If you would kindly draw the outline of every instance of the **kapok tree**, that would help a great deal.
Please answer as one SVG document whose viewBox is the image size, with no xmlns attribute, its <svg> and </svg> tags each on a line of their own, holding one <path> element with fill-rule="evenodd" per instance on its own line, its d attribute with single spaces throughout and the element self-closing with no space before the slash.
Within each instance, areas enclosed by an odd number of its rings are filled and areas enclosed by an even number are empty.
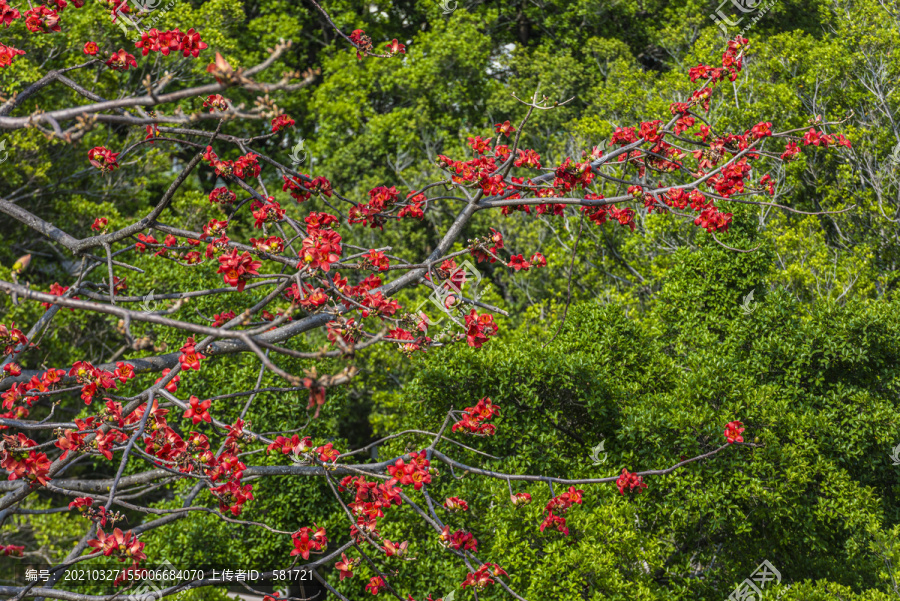
<svg viewBox="0 0 900 601">
<path fill-rule="evenodd" d="M 99 52 L 102 43 L 85 39 L 85 62 L 50 71 L 0 106 L 0 130 L 32 129 L 75 146 L 95 127 L 125 130 L 126 145 L 80 149 L 82 162 L 101 179 L 127 167 L 124 160 L 166 145 L 193 153 L 189 162 L 170 162 L 171 183 L 147 215 L 117 229 L 101 214 L 82 238 L 28 210 L 28 186 L 0 199 L 1 213 L 44 237 L 79 264 L 72 279 L 42 290 L 28 284 L 28 255 L 13 268 L 13 281 L 0 281 L 10 303 L 41 303 L 47 310 L 34 324 L 0 324 L 3 404 L 0 465 L 8 477 L 0 503 L 0 522 L 39 489 L 85 519 L 85 535 L 45 582 L 0 587 L 10 598 L 96 599 L 64 588 L 63 570 L 102 554 L 123 562 L 118 582 L 127 588 L 146 557 L 140 535 L 203 512 L 283 536 L 285 567 L 298 556 L 331 592 L 345 600 L 316 570 L 333 564 L 343 581 L 363 560 L 375 574 L 364 588 L 403 600 L 434 591 L 398 591 L 382 560 L 414 549 L 418 541 L 389 541 L 378 528 L 396 512 L 411 511 L 427 524 L 460 568 L 462 588 L 498 586 L 518 600 L 502 566 L 479 554 L 474 534 L 447 526 L 435 507 L 466 512 L 466 500 L 429 496 L 435 462 L 485 478 L 545 482 L 555 490 L 539 528 L 567 536 L 566 515 L 590 495 L 591 487 L 615 484 L 622 495 L 637 495 L 658 476 L 744 445 L 740 420 L 724 424 L 721 447 L 671 466 L 639 466 L 591 479 L 567 480 L 548 474 L 509 474 L 455 460 L 445 443 L 490 436 L 503 425 L 502 410 L 489 399 L 461 399 L 423 450 L 380 461 L 357 462 L 352 451 L 297 433 L 298 423 L 279 434 L 255 432 L 244 420 L 218 420 L 217 397 L 202 399 L 191 393 L 191 373 L 228 355 L 250 354 L 260 362 L 260 379 L 221 396 L 254 398 L 265 371 L 284 379 L 283 392 L 308 391 L 308 412 L 314 420 L 332 390 L 356 377 L 355 358 L 374 345 L 392 345 L 407 355 L 458 343 L 480 349 L 499 331 L 492 314 L 506 312 L 472 297 L 467 258 L 524 272 L 552 267 L 540 253 L 506 248 L 501 233 L 491 228 L 452 252 L 476 212 L 560 215 L 576 210 L 593 227 L 636 227 L 636 213 L 668 213 L 695 224 L 727 248 L 731 202 L 794 211 L 764 199 L 775 192 L 777 168 L 798 155 L 851 144 L 818 118 L 804 130 L 777 131 L 770 122 L 751 123 L 739 132 L 720 131 L 708 113 L 721 84 L 737 80 L 749 45 L 743 37 L 729 41 L 718 66 L 696 65 L 686 74 L 697 87 L 665 115 L 615 130 L 609 142 L 549 166 L 535 150 L 521 147 L 522 133 L 536 111 L 553 110 L 559 103 L 532 96 L 520 121 L 507 120 L 469 138 L 470 156 L 439 156 L 442 177 L 416 190 L 386 182 L 361 199 L 340 193 L 325 177 L 298 172 L 286 159 L 254 149 L 260 142 L 281 137 L 296 124 L 268 99 L 313 83 L 315 71 L 266 80 L 290 42 L 280 43 L 261 64 L 235 69 L 194 30 L 144 31 L 134 49 Z M 246 503 L 254 501 L 254 486 L 244 478 L 278 475 L 325 479 L 348 522 L 338 533 L 301 520 L 288 532 L 240 519 Z M 62 309 L 118 317 L 127 355 L 115 362 L 93 365 L 87 356 L 73 364 L 40 368 L 39 341 Z M 177 303 L 171 311 L 146 310 L 147 295 L 128 290 L 126 272 L 142 270 L 128 262 L 137 254 L 153 254 L 154 260 L 222 276 L 220 287 L 178 290 L 155 297 Z M 443 203 L 456 215 L 428 256 L 394 256 L 386 249 L 353 244 L 363 230 L 419 221 Z M 5 28 L 25 28 L 35 36 L 52 36 L 65 26 L 65 14 L 83 7 L 81 0 L 59 1 L 21 11 L 0 0 L 0 20 Z M 181 187 L 199 170 L 213 170 L 222 184 L 207 191 L 212 210 L 221 211 L 197 232 L 174 221 Z M 148 70 L 143 93 L 127 90 L 112 101 L 90 91 L 89 79 L 108 69 L 126 77 L 140 65 Z M 262 298 L 208 318 L 172 317 L 187 298 L 226 296 L 239 302 L 252 290 Z M 393 59 L 406 51 L 397 40 L 375 43 L 361 29 L 348 34 L 334 28 L 360 60 Z M 177 54 L 208 63 L 208 78 L 167 91 L 166 57 Z M 141 501 L 142 495 L 174 481 L 190 481 L 183 510 L 159 515 Z M 437 333 L 434 319 L 400 304 L 393 296 L 416 286 L 442 300 L 445 327 Z M 27 98 L 62 84 L 82 95 L 85 103 L 22 114 Z M 180 332 L 184 343 L 177 352 L 158 353 L 131 332 L 139 321 Z M 340 371 L 293 373 L 279 365 L 279 358 L 345 362 Z M 117 0 L 108 0 L 111 20 L 139 26 L 148 14 Z M 115 466 L 114 479 L 71 476 L 66 469 L 75 463 Z M 229 134 L 233 124 L 270 118 L 271 132 L 254 138 Z M 0 68 L 11 69 L 30 51 L 0 44 Z M 234 92 L 266 95 L 254 111 L 245 111 L 227 98 Z M 317 352 L 299 352 L 292 343 L 326 336 L 331 347 Z M 58 422 L 53 410 L 60 404 L 89 412 L 87 417 Z M 123 529 L 117 508 L 146 513 L 146 522 Z M 254 465 L 252 450 L 283 456 L 285 466 Z M 188 579 L 162 591 L 163 597 L 213 583 Z M 228 235 L 241 220 L 252 224 L 257 236 L 237 240 Z M 205 111 L 187 114 L 181 104 L 200 98 Z M 511 491 L 510 504 L 530 503 L 530 495 Z M 5 545 L 6 554 L 28 554 L 22 546 Z M 139 386 L 141 374 L 159 374 Z M 148 60 L 162 54 L 155 69 Z"/>
</svg>

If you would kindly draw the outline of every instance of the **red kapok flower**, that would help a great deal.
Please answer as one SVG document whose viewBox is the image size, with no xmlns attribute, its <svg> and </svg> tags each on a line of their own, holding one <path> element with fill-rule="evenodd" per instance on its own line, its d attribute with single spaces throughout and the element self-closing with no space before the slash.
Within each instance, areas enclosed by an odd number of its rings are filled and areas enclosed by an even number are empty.
<svg viewBox="0 0 900 601">
<path fill-rule="evenodd" d="M 620 494 L 624 495 L 626 490 L 633 492 L 636 488 L 638 493 L 643 489 L 647 488 L 647 485 L 643 483 L 642 477 L 635 473 L 631 473 L 623 468 L 622 472 L 617 480 L 617 484 Z"/>
<path fill-rule="evenodd" d="M 261 262 L 252 260 L 254 259 L 247 251 L 238 256 L 238 250 L 234 248 L 230 254 L 217 257 L 221 265 L 216 273 L 222 273 L 225 284 L 237 287 L 238 292 L 243 292 L 246 283 L 245 275 L 254 275 L 258 273 L 257 269 L 261 266 Z"/>
<path fill-rule="evenodd" d="M 405 54 L 405 44 L 399 43 L 397 39 L 394 39 L 388 42 L 385 47 L 390 55 L 394 55 L 400 53 Z"/>
<path fill-rule="evenodd" d="M 284 128 L 289 127 L 293 127 L 295 123 L 294 119 L 285 114 L 281 114 L 274 118 L 271 123 L 272 127 L 272 133 L 279 131 Z"/>
<path fill-rule="evenodd" d="M 210 107 L 210 114 L 216 110 L 220 110 L 223 111 L 228 110 L 228 100 L 218 93 L 207 97 L 203 104 L 204 108 Z"/>
<path fill-rule="evenodd" d="M 181 364 L 183 370 L 191 370 L 191 369 L 199 371 L 200 367 L 200 360 L 207 358 L 195 349 L 195 343 L 193 337 L 188 337 L 184 346 L 180 349 L 182 353 L 179 357 L 179 361 Z"/>
<path fill-rule="evenodd" d="M 499 123 L 494 125 L 495 129 L 495 133 L 501 134 L 508 137 L 517 130 L 508 120 L 501 124 Z"/>
<path fill-rule="evenodd" d="M 13 47 L 0 44 L 0 68 L 5 68 L 11 64 L 17 55 L 24 55 L 25 51 L 17 49 Z"/>
<path fill-rule="evenodd" d="M 129 67 L 136 67 L 137 64 L 134 56 L 128 53 L 126 53 L 124 49 L 120 49 L 118 52 L 114 52 L 105 64 L 111 69 L 119 71 L 125 71 L 129 69 Z"/>
<path fill-rule="evenodd" d="M 44 5 L 40 5 L 25 12 L 25 25 L 28 30 L 33 33 L 39 33 L 60 32 L 59 19 L 57 12 L 50 9 Z"/>
<path fill-rule="evenodd" d="M 371 578 L 369 583 L 365 587 L 366 591 L 376 596 L 385 585 L 383 578 L 379 576 L 375 576 Z"/>
<path fill-rule="evenodd" d="M 119 167 L 117 160 L 119 153 L 115 153 L 102 146 L 98 146 L 91 149 L 88 153 L 88 157 L 91 165 L 103 172 L 112 171 Z"/>
<path fill-rule="evenodd" d="M 521 492 L 513 494 L 510 498 L 514 506 L 525 505 L 531 503 L 532 499 L 531 495 L 528 493 Z"/>
<path fill-rule="evenodd" d="M 745 429 L 741 421 L 733 421 L 726 424 L 724 435 L 728 443 L 732 444 L 736 442 L 743 442 L 744 440 L 741 434 Z"/>
<path fill-rule="evenodd" d="M 12 22 L 12 21 L 21 17 L 20 12 L 16 9 L 9 6 L 5 0 L 0 3 L 0 24 L 3 24 L 7 29 Z"/>
<path fill-rule="evenodd" d="M 444 507 L 451 511 L 468 511 L 468 506 L 467 502 L 457 497 L 450 497 L 445 500 Z"/>
<path fill-rule="evenodd" d="M 94 41 L 89 41 L 85 43 L 83 51 L 87 55 L 93 56 L 97 54 L 99 50 L 98 45 Z"/>
<path fill-rule="evenodd" d="M 190 408 L 182 415 L 186 419 L 191 419 L 193 424 L 195 425 L 203 421 L 211 424 L 211 416 L 208 411 L 208 410 L 211 405 L 211 400 L 200 401 L 197 397 L 192 395 L 189 399 Z"/>
<path fill-rule="evenodd" d="M 340 581 L 346 578 L 352 577 L 353 573 L 352 571 L 355 566 L 355 561 L 348 559 L 345 553 L 341 553 L 341 560 L 335 564 L 335 568 L 339 570 Z"/>
</svg>

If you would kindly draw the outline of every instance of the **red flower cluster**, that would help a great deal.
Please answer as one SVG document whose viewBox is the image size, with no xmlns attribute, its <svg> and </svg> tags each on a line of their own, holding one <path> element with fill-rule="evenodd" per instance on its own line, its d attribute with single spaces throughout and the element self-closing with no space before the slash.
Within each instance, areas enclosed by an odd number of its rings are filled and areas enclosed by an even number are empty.
<svg viewBox="0 0 900 601">
<path fill-rule="evenodd" d="M 275 254 L 284 252 L 284 240 L 277 236 L 270 236 L 267 238 L 259 238 L 261 239 L 251 238 L 250 241 L 251 245 L 260 252 L 271 253 Z"/>
<path fill-rule="evenodd" d="M 289 191 L 289 194 L 298 202 L 303 202 L 309 199 L 314 192 L 327 197 L 332 197 L 332 186 L 330 181 L 326 178 L 321 176 L 312 179 L 304 175 L 305 180 L 296 176 L 290 176 L 285 175 L 282 180 L 284 180 L 283 191 Z"/>
<path fill-rule="evenodd" d="M 493 157 L 485 156 L 481 154 L 468 161 L 455 161 L 443 155 L 438 155 L 438 163 L 455 172 L 451 177 L 455 183 L 478 183 L 486 195 L 496 195 L 504 192 L 509 185 L 502 178 L 500 174 L 496 174 L 498 167 Z M 482 151 L 490 153 L 489 141 L 476 136 L 475 138 L 469 138 L 470 144 L 477 152 Z"/>
<path fill-rule="evenodd" d="M 105 507 L 101 505 L 96 508 L 92 507 L 94 500 L 90 497 L 78 497 L 68 505 L 69 510 L 76 509 L 80 509 L 82 517 L 95 522 L 100 526 L 105 526 L 107 521 L 107 512 Z"/>
<path fill-rule="evenodd" d="M 481 566 L 473 573 L 469 573 L 461 585 L 463 589 L 467 586 L 475 586 L 480 589 L 482 589 L 495 582 L 490 576 L 496 577 L 502 575 L 509 575 L 505 571 L 496 564 L 492 563 L 486 563 Z"/>
<path fill-rule="evenodd" d="M 135 42 L 135 48 L 142 48 L 142 55 L 146 56 L 149 52 L 161 52 L 165 57 L 171 52 L 182 52 L 184 57 L 192 56 L 197 59 L 200 51 L 208 47 L 201 39 L 201 35 L 192 28 L 184 33 L 178 29 L 162 32 L 154 28 L 142 33 L 141 41 Z"/>
<path fill-rule="evenodd" d="M 647 488 L 647 486 L 643 481 L 642 477 L 634 473 L 630 473 L 624 467 L 616 483 L 619 490 L 620 494 L 624 495 L 626 490 L 633 493 L 636 488 L 638 493 L 643 489 Z"/>
<path fill-rule="evenodd" d="M 414 336 L 411 332 L 399 327 L 389 331 L 388 335 L 391 340 L 404 341 L 399 343 L 400 350 L 406 354 L 410 354 L 416 351 L 424 351 L 423 346 L 429 345 L 432 341 L 431 337 L 423 336 Z"/>
<path fill-rule="evenodd" d="M 273 450 L 279 450 L 284 454 L 293 453 L 298 456 L 305 455 L 313 446 L 310 437 L 305 437 L 301 440 L 298 435 L 294 434 L 290 440 L 283 436 L 277 436 L 273 443 L 267 446 L 267 454 Z"/>
<path fill-rule="evenodd" d="M 381 291 L 372 293 L 366 293 L 360 301 L 361 305 L 365 306 L 368 310 L 362 310 L 361 314 L 363 318 L 368 317 L 370 313 L 369 309 L 381 316 L 393 316 L 400 308 L 399 303 L 394 299 L 387 300 L 384 297 Z"/>
<path fill-rule="evenodd" d="M 25 51 L 0 43 L 0 68 L 5 68 L 11 65 L 14 59 L 19 55 L 24 55 Z M 5 5 L 0 5 L 0 11 L 4 8 Z M 0 13 L 0 18 L 4 17 L 2 13 Z"/>
<path fill-rule="evenodd" d="M 88 157 L 91 165 L 103 172 L 109 172 L 114 170 L 119 167 L 117 160 L 119 153 L 115 153 L 104 147 L 101 146 L 92 148 L 89 152 Z"/>
<path fill-rule="evenodd" d="M 48 293 L 55 296 L 62 296 L 69 290 L 69 286 L 62 286 L 57 282 L 56 282 L 49 287 Z M 41 306 L 48 310 L 54 303 L 48 302 L 42 302 Z M 74 300 L 78 300 L 78 296 L 73 296 L 72 299 Z M 70 308 L 70 311 L 74 311 L 74 309 Z"/>
<path fill-rule="evenodd" d="M 327 328 L 327 336 L 332 345 L 337 345 L 337 340 L 339 336 L 346 345 L 354 345 L 356 340 L 353 334 L 355 319 L 351 318 L 340 321 L 331 321 L 326 324 Z"/>
<path fill-rule="evenodd" d="M 323 463 L 336 462 L 340 454 L 337 450 L 333 448 L 333 443 L 328 443 L 323 446 L 318 447 L 313 451 L 318 454 L 318 459 Z"/>
<path fill-rule="evenodd" d="M 14 20 L 21 18 L 20 12 L 15 8 L 9 6 L 6 0 L 0 0 L 0 24 L 3 24 L 7 29 Z"/>
<path fill-rule="evenodd" d="M 532 267 L 538 268 L 546 266 L 547 263 L 545 258 L 540 253 L 536 253 L 532 256 L 530 261 L 525 260 L 522 254 L 511 256 L 508 262 L 508 266 L 516 271 L 522 270 L 527 271 Z"/>
<path fill-rule="evenodd" d="M 533 497 L 528 493 L 521 492 L 511 495 L 510 499 L 514 506 L 526 505 L 531 503 Z"/>
<path fill-rule="evenodd" d="M 372 249 L 369 253 L 363 256 L 372 266 L 380 271 L 387 271 L 390 265 L 389 259 L 385 256 L 383 252 Z"/>
<path fill-rule="evenodd" d="M 547 515 L 539 528 L 542 533 L 546 528 L 555 526 L 559 531 L 568 537 L 569 531 L 566 525 L 566 520 L 563 516 L 573 504 L 581 504 L 582 500 L 583 490 L 577 489 L 573 485 L 568 491 L 550 499 L 545 508 Z"/>
<path fill-rule="evenodd" d="M 472 534 L 461 530 L 454 531 L 451 535 L 449 526 L 444 525 L 439 538 L 444 545 L 452 549 L 457 550 L 461 549 L 467 551 L 477 552 L 477 546 L 478 542 Z"/>
<path fill-rule="evenodd" d="M 251 204 L 252 213 L 255 220 L 255 228 L 262 229 L 264 225 L 278 223 L 284 219 L 285 211 L 278 202 L 274 200 L 274 197 L 268 197 L 266 203 L 254 200 Z"/>
<path fill-rule="evenodd" d="M 347 476 L 341 480 L 339 490 L 343 492 L 349 488 L 355 489 L 355 500 L 347 505 L 356 517 L 356 522 L 351 528 L 351 535 L 357 542 L 361 542 L 367 536 L 380 536 L 377 530 L 377 520 L 384 516 L 384 511 L 394 505 L 398 506 L 402 504 L 397 478 L 392 478 L 380 484 L 367 481 L 364 476 Z"/>
<path fill-rule="evenodd" d="M 0 467 L 9 472 L 8 480 L 26 479 L 33 486 L 43 486 L 50 480 L 49 471 L 51 463 L 46 454 L 37 452 L 29 449 L 38 445 L 36 442 L 19 433 L 16 437 L 3 435 L 3 443 L 0 447 Z"/>
<path fill-rule="evenodd" d="M 229 101 L 219 94 L 210 95 L 204 100 L 203 107 L 210 109 L 209 113 L 213 113 L 216 110 L 224 111 L 228 110 L 229 105 Z"/>
<path fill-rule="evenodd" d="M 489 314 L 478 315 L 473 308 L 469 315 L 465 315 L 465 323 L 467 330 L 467 343 L 474 348 L 480 348 L 489 338 L 497 333 L 498 327 L 493 321 L 493 316 Z"/>
<path fill-rule="evenodd" d="M 286 127 L 292 127 L 295 125 L 295 121 L 292 118 L 285 114 L 277 115 L 271 122 L 272 128 L 272 133 L 275 133 Z"/>
<path fill-rule="evenodd" d="M 207 161 L 208 165 L 215 170 L 216 175 L 222 176 L 233 175 L 242 179 L 247 179 L 257 177 L 261 171 L 261 167 L 258 162 L 258 157 L 253 153 L 249 153 L 234 160 L 220 160 L 213 150 L 211 146 L 207 146 L 203 159 Z M 210 96 L 207 102 L 214 97 Z"/>
<path fill-rule="evenodd" d="M 741 434 L 745 429 L 741 421 L 733 421 L 726 424 L 724 435 L 729 444 L 733 444 L 736 442 L 743 442 L 744 440 Z"/>
<path fill-rule="evenodd" d="M 15 556 L 22 557 L 24 550 L 25 546 L 18 546 L 11 544 L 7 545 L 0 545 L 0 552 L 4 556 Z"/>
<path fill-rule="evenodd" d="M 498 406 L 494 405 L 488 396 L 479 400 L 475 406 L 465 408 L 463 417 L 452 426 L 452 431 L 464 430 L 470 433 L 474 434 L 487 436 L 495 433 L 496 427 L 492 424 L 484 423 L 501 414 Z"/>
<path fill-rule="evenodd" d="M 4 378 L 8 375 L 14 377 L 21 375 L 21 367 L 16 363 L 8 363 L 2 367 L 5 374 L 0 374 L 0 379 Z"/>
<path fill-rule="evenodd" d="M 337 222 L 337 218 L 329 214 L 312 212 L 306 219 L 308 236 L 303 240 L 300 252 L 300 260 L 296 268 L 301 269 L 306 267 L 310 270 L 322 269 L 325 273 L 329 271 L 332 263 L 339 261 L 342 251 L 341 236 L 329 226 Z"/>
<path fill-rule="evenodd" d="M 240 515 L 242 511 L 242 506 L 246 501 L 254 498 L 252 492 L 252 484 L 241 485 L 238 481 L 232 480 L 217 487 L 210 488 L 210 492 L 219 499 L 219 510 L 223 513 L 230 510 L 234 516 Z"/>
<path fill-rule="evenodd" d="M 305 527 L 301 527 L 298 532 L 292 534 L 292 541 L 295 547 L 291 552 L 290 556 L 300 555 L 304 560 L 308 560 L 311 552 L 320 553 L 326 548 L 328 542 L 325 529 L 314 524 L 314 528 Z"/>
<path fill-rule="evenodd" d="M 77 382 L 82 384 L 81 397 L 88 406 L 92 401 L 94 396 L 99 388 L 105 389 L 117 389 L 116 378 L 124 382 L 133 376 L 133 368 L 129 363 L 125 371 L 120 371 L 119 367 L 112 373 L 98 369 L 88 362 L 80 361 L 74 364 L 67 374 L 71 377 L 75 377 Z"/>
<path fill-rule="evenodd" d="M 496 256 L 499 250 L 504 248 L 504 242 L 502 234 L 493 228 L 491 228 L 491 235 L 480 239 L 476 241 L 472 248 L 472 253 L 477 262 L 489 261 L 493 264 L 496 260 Z M 492 244 L 491 248 L 487 248 L 488 244 Z"/>
<path fill-rule="evenodd" d="M 219 187 L 210 192 L 209 197 L 210 203 L 217 204 L 231 204 L 237 199 L 236 194 L 225 187 Z"/>
<path fill-rule="evenodd" d="M 383 225 L 386 219 L 383 214 L 392 208 L 399 199 L 399 194 L 395 187 L 379 186 L 369 191 L 369 202 L 365 204 L 360 203 L 350 209 L 348 213 L 348 221 L 352 224 L 360 223 L 373 228 L 377 227 L 383 230 Z"/>
<path fill-rule="evenodd" d="M 586 161 L 579 163 L 573 163 L 572 158 L 566 157 L 565 161 L 556 169 L 555 174 L 554 187 L 559 195 L 569 192 L 579 185 L 583 190 L 590 184 L 594 176 L 590 162 Z"/>
<path fill-rule="evenodd" d="M 136 67 L 137 65 L 135 57 L 121 49 L 118 51 L 113 53 L 112 54 L 105 64 L 111 69 L 119 71 L 127 71 L 131 67 Z"/>
<path fill-rule="evenodd" d="M 120 562 L 131 561 L 132 569 L 136 568 L 141 560 L 147 559 L 143 551 L 145 544 L 138 540 L 138 536 L 129 531 L 123 533 L 119 528 L 115 528 L 111 534 L 107 535 L 102 529 L 98 529 L 97 538 L 88 542 L 88 546 L 93 547 L 92 553 L 102 552 L 104 556 L 116 556 Z M 124 580 L 123 576 L 118 577 Z"/>
<path fill-rule="evenodd" d="M 59 19 L 57 12 L 42 4 L 32 8 L 25 12 L 25 25 L 27 30 L 33 33 L 39 33 L 60 32 Z"/>
<path fill-rule="evenodd" d="M 258 274 L 258 269 L 261 265 L 261 262 L 255 260 L 247 251 L 239 255 L 237 249 L 233 249 L 230 254 L 221 256 L 218 259 L 220 266 L 217 273 L 222 273 L 224 281 L 228 285 L 236 287 L 238 292 L 242 292 L 246 285 L 246 280 L 245 276 Z"/>
<path fill-rule="evenodd" d="M 357 59 L 360 60 L 367 54 L 372 51 L 373 47 L 371 38 L 365 34 L 364 30 L 358 29 L 353 31 L 349 37 L 350 41 L 357 47 Z"/>
<path fill-rule="evenodd" d="M 10 355 L 16 353 L 16 346 L 21 345 L 26 347 L 30 342 L 23 332 L 15 327 L 14 321 L 8 328 L 5 324 L 0 323 L 0 347 L 4 347 L 4 355 Z"/>
<path fill-rule="evenodd" d="M 394 465 L 388 467 L 388 473 L 402 485 L 413 485 L 415 490 L 420 490 L 424 484 L 431 483 L 430 466 L 430 462 L 426 457 L 426 453 L 424 450 L 418 453 L 414 452 L 410 454 L 410 458 L 409 463 L 405 463 L 403 458 L 397 459 Z"/>
</svg>

